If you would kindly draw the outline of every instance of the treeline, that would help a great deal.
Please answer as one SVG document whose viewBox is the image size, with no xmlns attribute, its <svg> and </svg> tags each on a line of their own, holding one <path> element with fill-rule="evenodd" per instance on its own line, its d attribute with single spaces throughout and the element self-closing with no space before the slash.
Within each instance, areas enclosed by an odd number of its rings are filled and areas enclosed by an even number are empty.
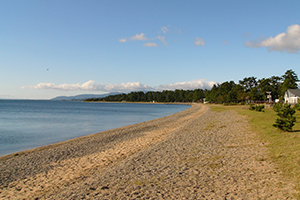
<svg viewBox="0 0 300 200">
<path fill-rule="evenodd" d="M 136 92 L 132 92 L 127 94 L 123 93 L 123 94 L 112 95 L 102 98 L 95 98 L 85 100 L 87 101 L 119 101 L 140 102 L 191 102 L 197 102 L 201 101 L 201 103 L 204 97 L 205 99 L 205 94 L 207 90 L 197 89 L 193 90 L 181 90 L 169 91 L 165 90 L 160 92 L 161 91 L 152 91 L 144 92 L 140 91 Z"/>
<path fill-rule="evenodd" d="M 298 88 L 297 82 L 299 81 L 296 73 L 291 70 L 287 70 L 285 74 L 280 77 L 278 76 L 273 76 L 269 78 L 258 79 L 254 76 L 245 78 L 237 83 L 230 81 L 225 82 L 221 84 L 215 84 L 211 90 L 196 89 L 194 90 L 178 90 L 172 91 L 164 90 L 166 91 L 133 92 L 126 94 L 120 94 L 108 96 L 103 98 L 98 98 L 88 99 L 85 101 L 119 101 L 142 102 L 202 102 L 204 98 L 211 103 L 232 103 L 266 101 L 268 101 L 267 92 L 271 92 L 271 97 L 273 101 L 276 99 L 282 99 L 286 90 Z"/>
</svg>

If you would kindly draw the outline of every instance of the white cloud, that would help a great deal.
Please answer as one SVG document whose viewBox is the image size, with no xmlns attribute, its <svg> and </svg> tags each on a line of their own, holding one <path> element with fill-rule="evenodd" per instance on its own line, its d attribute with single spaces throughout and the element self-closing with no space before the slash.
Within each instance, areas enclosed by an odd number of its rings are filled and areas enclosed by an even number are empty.
<svg viewBox="0 0 300 200">
<path fill-rule="evenodd" d="M 140 83 L 138 82 L 132 82 L 117 84 L 111 84 L 103 85 L 95 83 L 92 79 L 82 84 L 79 83 L 75 84 L 64 84 L 56 85 L 53 83 L 40 83 L 36 85 L 25 86 L 21 88 L 24 89 L 30 89 L 47 90 L 51 90 L 72 91 L 97 91 L 116 92 L 125 92 L 137 90 L 153 90 L 157 89 Z"/>
<path fill-rule="evenodd" d="M 109 84 L 102 86 L 103 90 L 108 92 L 119 91 L 126 92 L 130 91 L 145 90 L 157 90 L 157 88 L 149 86 L 146 85 L 139 82 L 127 82 L 129 83 L 113 84 Z"/>
<path fill-rule="evenodd" d="M 210 81 L 209 82 L 204 79 L 198 79 L 200 80 L 195 80 L 187 82 L 180 82 L 172 84 L 162 85 L 155 87 L 146 85 L 139 82 L 132 82 L 117 84 L 109 84 L 103 85 L 95 83 L 93 80 L 88 81 L 82 84 L 79 83 L 75 84 L 63 84 L 57 85 L 53 83 L 40 83 L 36 85 L 25 86 L 21 88 L 24 89 L 47 90 L 73 91 L 92 91 L 115 92 L 121 92 L 140 91 L 145 90 L 149 91 L 166 90 L 173 90 L 178 89 L 191 90 L 200 88 L 201 89 L 209 89 L 218 82 Z"/>
<path fill-rule="evenodd" d="M 205 42 L 201 37 L 200 39 L 199 37 L 195 39 L 194 45 L 199 46 L 205 46 Z"/>
<path fill-rule="evenodd" d="M 187 82 L 178 82 L 174 84 L 160 85 L 159 88 L 163 90 L 173 90 L 178 89 L 191 90 L 200 88 L 201 89 L 209 89 L 215 84 L 217 84 L 217 82 L 213 81 L 207 81 L 204 79 L 198 79 L 200 80 L 195 80 Z"/>
<path fill-rule="evenodd" d="M 118 40 L 121 42 L 127 42 L 126 38 L 122 38 Z"/>
<path fill-rule="evenodd" d="M 165 46 L 168 46 L 168 43 L 166 41 L 164 36 L 157 36 L 154 38 L 148 39 L 150 38 L 145 37 L 145 34 L 143 33 L 139 34 L 134 35 L 136 36 L 130 37 L 130 40 L 136 40 L 140 41 L 153 40 L 159 39 Z M 156 47 L 158 46 L 157 43 L 149 42 L 145 44 L 143 44 L 143 46 L 152 47 Z M 118 40 L 121 42 L 128 42 L 127 38 L 122 38 Z"/>
<path fill-rule="evenodd" d="M 139 34 L 137 34 L 129 39 L 133 40 L 137 40 L 142 41 L 140 40 L 144 41 L 142 40 L 148 40 L 148 38 L 144 36 L 146 35 L 143 33 Z"/>
<path fill-rule="evenodd" d="M 160 29 L 164 32 L 162 33 L 167 33 L 169 31 L 168 27 L 165 26 Z"/>
<path fill-rule="evenodd" d="M 154 43 L 148 42 L 150 43 L 143 44 L 143 46 L 152 47 L 157 47 L 157 45 L 158 44 Z"/>
<path fill-rule="evenodd" d="M 158 35 L 158 36 L 150 38 L 147 38 L 145 35 L 145 33 L 139 33 L 141 34 L 137 34 L 131 37 L 127 37 L 119 39 L 120 42 L 128 42 L 129 40 L 132 41 L 152 41 L 157 39 L 161 41 L 163 44 L 164 45 L 168 47 L 168 44 L 165 38 L 165 36 Z M 170 27 L 172 27 L 168 25 L 168 26 L 161 27 L 161 29 L 160 33 L 163 32 L 165 34 L 170 31 Z M 149 46 L 153 47 L 154 46 L 158 46 L 158 44 L 156 43 L 152 43 L 148 42 L 150 43 L 143 44 L 143 46 Z"/>
<path fill-rule="evenodd" d="M 166 41 L 164 36 L 158 36 L 155 38 L 153 39 L 157 39 L 161 40 L 161 41 L 165 46 L 169 46 L 168 45 Z"/>
<path fill-rule="evenodd" d="M 23 89 L 32 89 L 49 90 L 55 90 L 72 91 L 77 91 L 82 90 L 91 91 L 99 89 L 99 85 L 94 83 L 93 79 L 82 84 L 76 83 L 78 84 L 64 84 L 56 85 L 53 83 L 40 83 L 34 86 L 27 86 L 21 88 Z"/>
<path fill-rule="evenodd" d="M 300 26 L 297 24 L 288 27 L 285 33 L 281 33 L 275 36 L 276 37 L 272 37 L 265 39 L 261 38 L 260 40 L 259 38 L 259 42 L 253 41 L 249 42 L 245 42 L 248 47 L 253 47 L 257 48 L 261 47 L 265 47 L 269 48 L 269 51 L 278 51 L 283 52 L 285 51 L 289 53 L 297 53 L 300 49 Z"/>
</svg>

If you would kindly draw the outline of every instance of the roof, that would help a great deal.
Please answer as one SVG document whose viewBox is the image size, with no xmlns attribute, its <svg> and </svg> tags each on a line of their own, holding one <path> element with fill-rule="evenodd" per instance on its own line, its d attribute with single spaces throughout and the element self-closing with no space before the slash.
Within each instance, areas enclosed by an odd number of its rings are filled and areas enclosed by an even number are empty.
<svg viewBox="0 0 300 200">
<path fill-rule="evenodd" d="M 295 96 L 300 97 L 300 89 L 289 89 L 287 90 L 291 92 L 290 93 L 294 94 Z"/>
</svg>

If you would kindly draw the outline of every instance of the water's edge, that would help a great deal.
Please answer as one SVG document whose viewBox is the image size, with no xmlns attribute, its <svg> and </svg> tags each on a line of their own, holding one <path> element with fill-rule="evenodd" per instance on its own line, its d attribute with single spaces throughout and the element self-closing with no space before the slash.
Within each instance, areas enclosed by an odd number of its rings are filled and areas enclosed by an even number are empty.
<svg viewBox="0 0 300 200">
<path fill-rule="evenodd" d="M 142 123 L 146 121 L 156 120 L 163 117 L 170 116 L 168 115 L 163 115 L 165 116 L 160 116 L 160 117 L 148 120 L 144 120 L 131 123 L 119 126 L 115 126 L 107 129 L 102 130 L 99 128 L 101 130 L 95 130 L 87 134 L 82 134 L 78 136 L 68 138 L 64 139 L 60 139 L 56 140 L 56 141 L 41 145 L 36 145 L 17 150 L 11 150 L 4 152 L 0 152 L 0 157 L 8 155 L 13 154 L 19 153 L 25 151 L 29 151 L 33 149 L 42 148 L 49 145 L 54 145 L 59 143 L 64 142 L 71 140 L 76 139 L 83 137 L 85 137 L 96 134 L 106 131 L 120 128 L 126 126 L 131 126 L 137 124 Z M 179 108 L 178 112 L 173 113 L 169 114 L 172 115 L 183 111 L 186 110 L 191 107 L 191 104 L 185 104 L 183 105 L 188 106 L 183 110 L 183 109 L 180 110 Z M 66 130 L 71 132 L 73 131 L 71 130 Z M 141 105 L 141 103 L 138 103 L 138 105 Z M 114 104 L 116 103 L 112 103 L 110 104 Z M 48 125 L 51 126 L 51 125 L 52 124 Z M 106 103 L 109 104 L 111 103 Z M 86 104 L 85 102 L 84 104 Z M 127 104 L 126 102 L 125 104 Z M 131 102 L 130 104 L 132 104 Z M 182 105 L 184 104 L 180 104 Z"/>
</svg>

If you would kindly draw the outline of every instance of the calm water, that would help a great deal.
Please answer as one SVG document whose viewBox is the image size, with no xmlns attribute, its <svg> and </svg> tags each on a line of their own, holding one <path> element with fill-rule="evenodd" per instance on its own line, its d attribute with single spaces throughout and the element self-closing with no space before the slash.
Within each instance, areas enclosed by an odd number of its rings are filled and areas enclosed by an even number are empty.
<svg viewBox="0 0 300 200">
<path fill-rule="evenodd" d="M 16 152 L 50 144 L 90 134 L 137 123 L 158 118 L 179 112 L 189 108 L 189 106 L 183 105 L 144 104 L 104 103 L 65 102 L 63 101 L 43 101 L 21 100 L 2 100 L 0 103 L 0 155 L 4 155 Z"/>
</svg>

